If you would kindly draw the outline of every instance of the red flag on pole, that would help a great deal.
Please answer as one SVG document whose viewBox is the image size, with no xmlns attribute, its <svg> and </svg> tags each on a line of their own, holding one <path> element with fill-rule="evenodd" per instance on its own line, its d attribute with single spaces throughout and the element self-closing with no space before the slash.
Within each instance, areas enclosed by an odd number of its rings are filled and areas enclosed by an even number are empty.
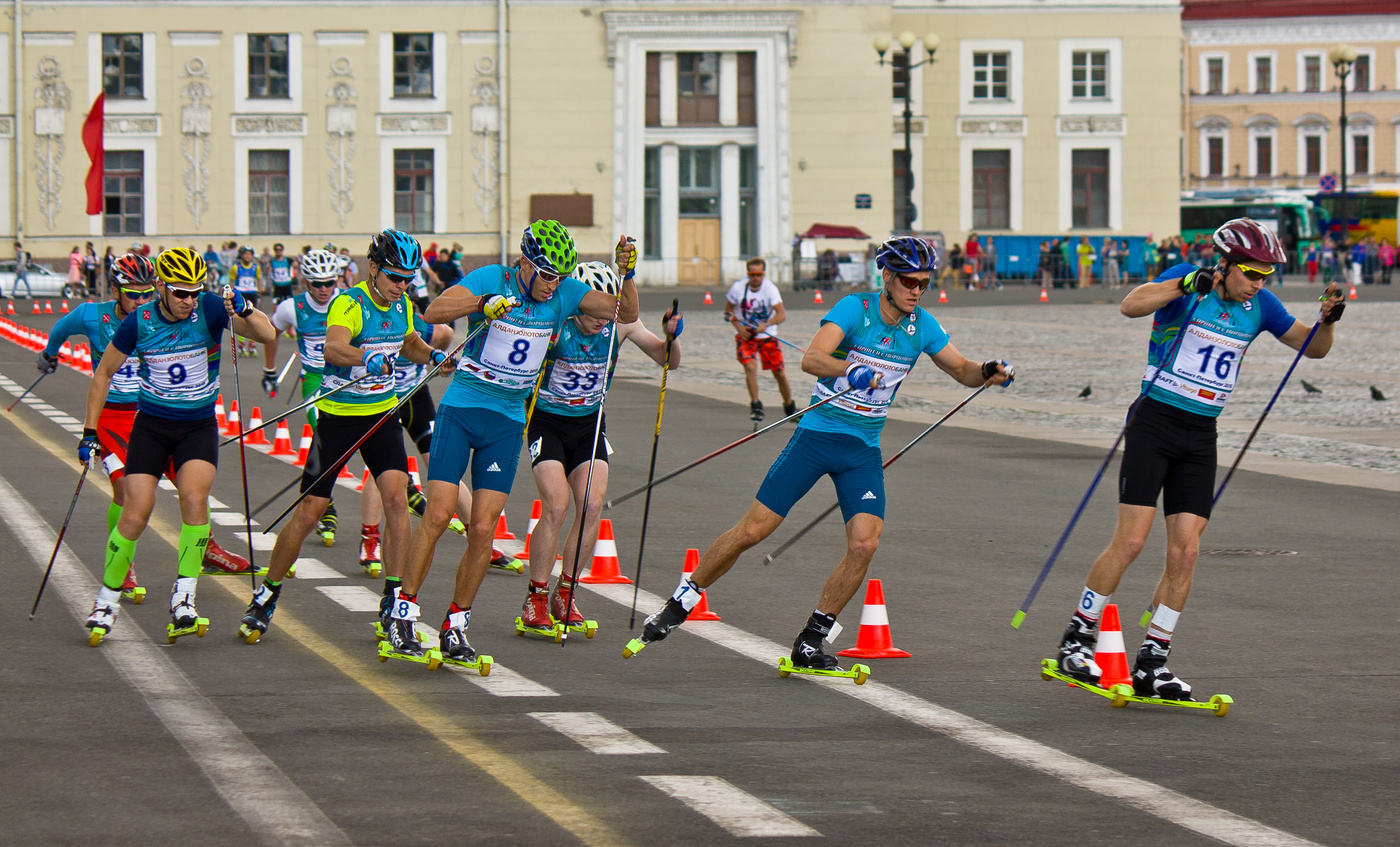
<svg viewBox="0 0 1400 847">
<path fill-rule="evenodd" d="M 105 91 L 98 94 L 88 115 L 83 124 L 82 139 L 89 156 L 91 163 L 86 179 L 86 214 L 94 215 L 103 213 L 104 148 L 103 141 Z"/>
</svg>

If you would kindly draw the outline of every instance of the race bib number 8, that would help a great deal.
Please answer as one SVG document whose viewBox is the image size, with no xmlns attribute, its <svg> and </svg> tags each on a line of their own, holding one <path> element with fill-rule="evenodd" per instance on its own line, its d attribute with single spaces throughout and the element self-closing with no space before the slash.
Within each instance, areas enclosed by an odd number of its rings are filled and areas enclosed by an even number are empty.
<svg viewBox="0 0 1400 847">
<path fill-rule="evenodd" d="M 519 388 L 530 386 L 539 370 L 547 351 L 552 328 L 521 327 L 499 320 L 492 323 L 480 355 L 480 364 L 489 374 L 493 381 L 506 387 Z"/>
</svg>

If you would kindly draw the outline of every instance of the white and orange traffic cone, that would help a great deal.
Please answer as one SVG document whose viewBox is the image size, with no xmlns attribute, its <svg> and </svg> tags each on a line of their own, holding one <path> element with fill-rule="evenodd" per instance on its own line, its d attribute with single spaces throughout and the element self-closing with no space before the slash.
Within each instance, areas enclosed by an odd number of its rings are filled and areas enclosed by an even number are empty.
<svg viewBox="0 0 1400 847">
<path fill-rule="evenodd" d="M 720 621 L 721 617 L 709 607 L 707 599 L 706 592 L 702 589 L 700 599 L 687 618 L 687 621 Z M 686 552 L 683 565 L 683 575 L 689 575 L 695 571 L 699 563 L 699 550 L 694 548 L 689 548 Z"/>
<path fill-rule="evenodd" d="M 894 647 L 881 583 L 880 579 L 869 579 L 867 591 L 861 618 L 856 647 L 840 651 L 837 655 L 858 658 L 900 658 L 911 657 L 910 653 Z"/>
<path fill-rule="evenodd" d="M 1107 604 L 1103 611 L 1094 659 L 1101 671 L 1099 686 L 1105 689 L 1109 689 L 1118 684 L 1131 684 L 1118 610 L 1115 604 Z"/>
<path fill-rule="evenodd" d="M 226 424 L 224 432 L 225 436 L 238 436 L 240 432 L 240 416 L 238 402 L 236 398 L 231 405 L 226 420 Z"/>
<path fill-rule="evenodd" d="M 532 505 L 531 514 L 527 526 L 527 532 L 525 538 L 525 545 L 523 551 L 519 554 L 519 558 L 525 560 L 529 560 L 530 556 L 530 546 L 532 534 L 542 515 L 542 504 L 539 499 L 535 499 Z"/>
<path fill-rule="evenodd" d="M 707 290 L 704 297 L 703 304 L 706 305 L 712 305 L 713 303 L 711 292 Z"/>
<path fill-rule="evenodd" d="M 409 456 L 407 459 L 408 471 L 411 483 L 416 488 L 421 489 L 422 485 L 416 456 Z"/>
<path fill-rule="evenodd" d="M 227 426 L 225 408 L 223 398 L 221 393 L 217 394 L 215 410 L 216 422 L 217 428 L 221 431 L 226 430 Z"/>
<path fill-rule="evenodd" d="M 518 537 L 509 531 L 506 517 L 503 513 L 498 516 L 498 520 L 493 540 L 516 540 Z"/>
<path fill-rule="evenodd" d="M 66 298 L 62 300 L 61 305 L 60 314 L 68 314 L 70 311 L 70 309 Z"/>
<path fill-rule="evenodd" d="M 51 301 L 44 301 L 44 305 L 43 314 L 52 314 L 54 313 L 52 308 Z"/>
<path fill-rule="evenodd" d="M 308 459 L 313 437 L 313 430 L 311 424 L 307 423 L 304 425 L 297 452 L 297 456 L 292 465 L 299 467 L 304 467 Z"/>
<path fill-rule="evenodd" d="M 822 305 L 824 301 L 823 300 L 822 294 L 820 289 L 818 289 L 815 294 L 814 301 L 813 300 L 814 305 Z"/>
<path fill-rule="evenodd" d="M 263 424 L 259 407 L 254 407 L 249 423 L 249 429 L 253 431 L 245 437 L 245 443 L 249 445 L 266 445 L 269 443 L 266 438 L 263 430 L 258 428 Z"/>
<path fill-rule="evenodd" d="M 589 573 L 579 578 L 579 582 L 587 584 L 631 584 L 632 580 L 621 574 L 611 519 L 602 519 Z"/>
<path fill-rule="evenodd" d="M 39 301 L 35 300 L 32 309 L 31 314 L 35 315 L 42 314 L 42 310 Z"/>
<path fill-rule="evenodd" d="M 938 303 L 948 303 L 949 301 L 947 296 L 946 289 L 940 288 L 939 292 Z"/>
<path fill-rule="evenodd" d="M 368 469 L 366 468 L 361 478 L 355 487 L 355 491 L 363 491 L 367 485 L 370 479 L 370 474 Z"/>
<path fill-rule="evenodd" d="M 290 440 L 290 433 L 286 421 L 283 420 L 278 422 L 275 432 L 272 449 L 269 454 L 273 456 L 295 456 L 296 452 L 292 448 Z"/>
<path fill-rule="evenodd" d="M 13 300 L 8 301 L 8 306 L 6 312 L 7 315 L 15 315 L 16 313 Z"/>
<path fill-rule="evenodd" d="M 1043 287 L 1042 287 L 1039 298 L 1039 302 L 1044 303 L 1049 302 L 1048 291 Z"/>
<path fill-rule="evenodd" d="M 344 465 L 342 465 L 340 472 L 337 477 L 337 479 L 348 479 L 353 481 L 356 480 L 356 476 L 350 471 L 348 462 Z"/>
<path fill-rule="evenodd" d="M 1349 300 L 1358 300 L 1357 291 L 1354 284 L 1350 286 L 1348 297 Z"/>
</svg>

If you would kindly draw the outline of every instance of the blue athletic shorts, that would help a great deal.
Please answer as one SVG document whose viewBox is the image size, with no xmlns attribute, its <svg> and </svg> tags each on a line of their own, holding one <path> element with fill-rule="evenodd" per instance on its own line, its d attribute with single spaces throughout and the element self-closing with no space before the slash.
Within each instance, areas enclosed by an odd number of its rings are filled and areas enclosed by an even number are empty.
<svg viewBox="0 0 1400 847">
<path fill-rule="evenodd" d="M 835 485 L 844 521 L 849 522 L 854 515 L 862 513 L 884 519 L 885 498 L 881 452 L 856 436 L 799 428 L 769 471 L 757 494 L 757 501 L 784 518 L 796 502 L 804 496 L 823 475 L 830 475 Z"/>
<path fill-rule="evenodd" d="M 524 423 L 488 409 L 442 405 L 437 411 L 429 456 L 428 479 L 456 484 L 461 481 L 470 463 L 472 490 L 486 489 L 510 494 L 522 447 Z"/>
</svg>

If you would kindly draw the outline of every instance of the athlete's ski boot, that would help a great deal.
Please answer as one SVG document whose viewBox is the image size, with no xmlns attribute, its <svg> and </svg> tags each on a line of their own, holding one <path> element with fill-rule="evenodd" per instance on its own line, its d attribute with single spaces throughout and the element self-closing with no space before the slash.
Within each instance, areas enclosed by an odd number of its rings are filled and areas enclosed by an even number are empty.
<svg viewBox="0 0 1400 847">
<path fill-rule="evenodd" d="M 324 513 L 318 521 L 316 531 L 321 537 L 325 546 L 330 548 L 334 543 L 338 520 L 336 511 L 333 501 L 327 505 Z"/>
<path fill-rule="evenodd" d="M 217 543 L 211 535 L 208 539 L 202 564 L 201 575 L 246 575 L 252 567 L 248 559 L 227 550 Z M 265 573 L 265 569 L 258 573 Z"/>
<path fill-rule="evenodd" d="M 557 642 L 561 639 L 562 629 L 551 616 L 549 612 L 549 592 L 547 583 L 530 580 L 521 614 L 515 619 L 515 627 L 517 635 L 529 633 L 551 638 Z"/>
<path fill-rule="evenodd" d="M 648 644 L 665 639 L 673 629 L 678 628 L 687 618 L 690 612 L 678 601 L 672 597 L 667 599 L 662 608 L 645 619 L 643 632 L 640 638 L 629 641 L 622 652 L 623 658 L 629 658 L 637 654 Z"/>
<path fill-rule="evenodd" d="M 359 562 L 366 575 L 377 579 L 382 573 L 382 562 L 380 548 L 380 531 L 378 527 L 362 526 L 361 542 L 359 556 Z"/>
<path fill-rule="evenodd" d="M 267 632 L 282 586 L 272 586 L 265 582 L 254 595 L 248 608 L 241 620 L 238 635 L 251 645 L 257 643 L 263 633 Z"/>
<path fill-rule="evenodd" d="M 98 646 L 106 635 L 112 630 L 119 610 L 118 602 L 116 598 L 120 594 L 104 587 L 100 589 L 99 595 L 95 602 L 91 613 L 85 622 L 85 626 L 89 631 L 89 644 L 94 647 Z"/>
<path fill-rule="evenodd" d="M 467 630 L 469 622 L 470 610 L 459 610 L 454 602 L 439 632 L 439 650 L 442 662 L 478 671 L 481 676 L 489 675 L 493 660 L 491 656 L 478 654 L 468 641 Z"/>
<path fill-rule="evenodd" d="M 1097 622 L 1091 622 L 1076 612 L 1065 631 L 1058 649 L 1058 668 L 1060 672 L 1076 680 L 1097 685 L 1102 676 L 1102 672 L 1094 659 L 1098 633 Z"/>
<path fill-rule="evenodd" d="M 510 555 L 493 546 L 489 565 L 491 569 L 506 571 L 518 574 L 524 572 L 524 564 L 520 559 Z"/>
<path fill-rule="evenodd" d="M 549 597 L 549 608 L 551 617 L 559 624 L 569 631 L 582 632 L 586 638 L 593 638 L 597 631 L 597 621 L 585 620 L 574 602 L 575 585 L 562 573 Z"/>
<path fill-rule="evenodd" d="M 784 417 L 789 417 L 797 413 L 798 410 L 797 405 L 795 400 L 785 402 L 783 407 Z"/>
<path fill-rule="evenodd" d="M 390 658 L 426 664 L 431 671 L 440 666 L 442 659 L 440 652 L 434 649 L 424 649 L 415 628 L 420 611 L 414 597 L 405 596 L 396 588 L 391 596 L 387 594 L 381 602 L 381 612 L 379 628 L 382 639 L 378 645 L 378 660 L 386 663 Z"/>
<path fill-rule="evenodd" d="M 200 638 L 204 636 L 209 624 L 209 620 L 198 616 L 195 606 L 196 578 L 191 577 L 187 578 L 177 578 L 173 586 L 170 607 L 172 622 L 167 628 L 168 643 L 175 643 L 178 638 L 192 634 Z"/>
<path fill-rule="evenodd" d="M 1191 686 L 1173 674 L 1165 665 L 1171 646 L 1149 635 L 1139 648 L 1132 677 L 1133 693 L 1140 697 L 1148 697 L 1174 701 L 1193 701 Z"/>
<path fill-rule="evenodd" d="M 120 590 L 120 596 L 131 601 L 134 605 L 140 605 L 144 600 L 146 593 L 146 589 L 138 584 L 133 565 L 129 570 Z"/>
<path fill-rule="evenodd" d="M 751 401 L 750 412 L 751 420 L 755 422 L 763 421 L 765 416 L 764 409 L 762 402 L 758 400 Z"/>
<path fill-rule="evenodd" d="M 846 678 L 852 679 L 857 685 L 863 684 L 870 675 L 869 667 L 859 663 L 853 664 L 849 670 L 842 669 L 837 658 L 825 653 L 822 648 L 822 641 L 826 633 L 813 630 L 810 624 L 796 637 L 790 657 L 779 657 L 777 663 L 780 677 L 785 678 L 792 674 Z"/>
<path fill-rule="evenodd" d="M 407 501 L 409 510 L 413 516 L 421 519 L 424 516 L 427 502 L 424 494 L 411 480 L 407 486 Z"/>
</svg>

